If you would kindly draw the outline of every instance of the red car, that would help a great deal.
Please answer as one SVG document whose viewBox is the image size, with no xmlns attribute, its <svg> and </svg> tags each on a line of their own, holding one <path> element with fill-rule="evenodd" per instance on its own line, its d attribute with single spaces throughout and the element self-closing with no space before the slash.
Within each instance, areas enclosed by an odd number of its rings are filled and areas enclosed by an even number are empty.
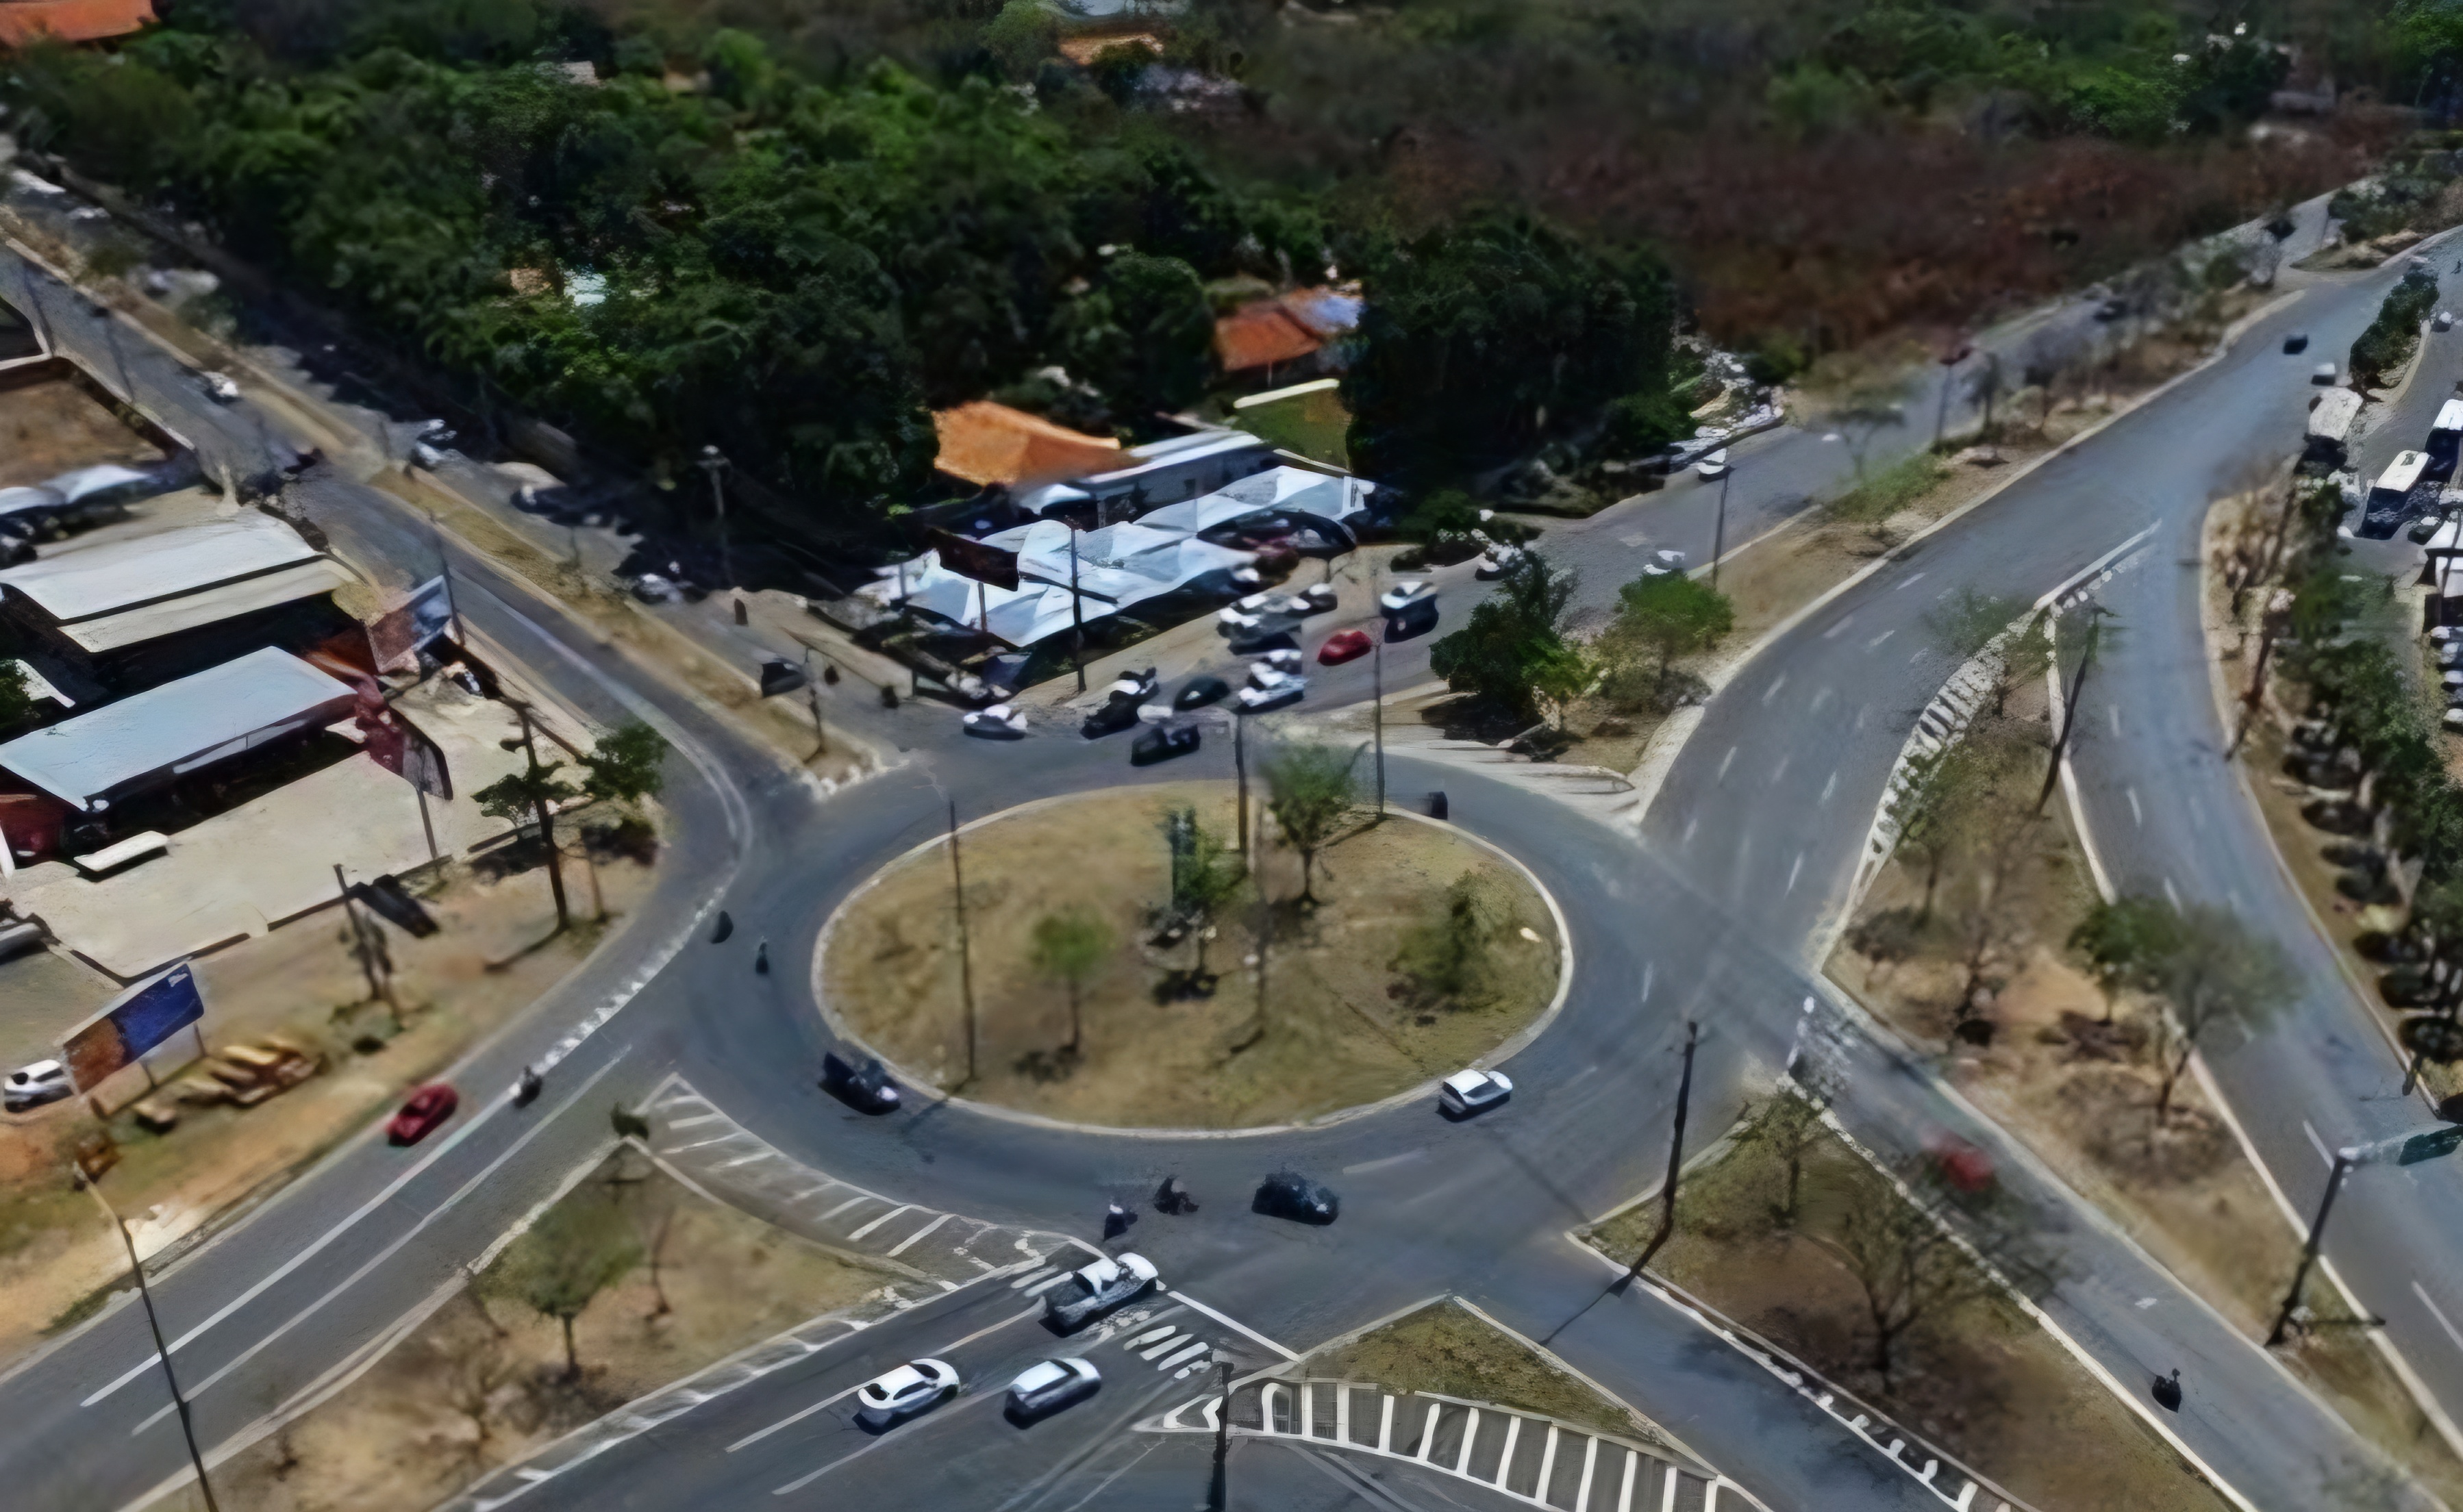
<svg viewBox="0 0 2463 1512">
<path fill-rule="evenodd" d="M 1325 665 L 1340 664 L 1368 655 L 1372 649 L 1372 640 L 1367 632 L 1358 629 L 1348 629 L 1333 634 L 1322 645 L 1318 655 L 1319 661 Z"/>
<path fill-rule="evenodd" d="M 387 1126 L 388 1142 L 396 1147 L 416 1144 L 451 1116 L 458 1107 L 458 1094 L 450 1085 L 439 1083 L 417 1088 Z"/>
</svg>

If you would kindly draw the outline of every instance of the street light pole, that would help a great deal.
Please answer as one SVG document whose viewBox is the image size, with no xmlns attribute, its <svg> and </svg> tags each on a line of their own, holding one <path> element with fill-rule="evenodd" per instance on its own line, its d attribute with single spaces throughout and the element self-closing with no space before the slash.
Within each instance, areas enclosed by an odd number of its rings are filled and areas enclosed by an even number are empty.
<svg viewBox="0 0 2463 1512">
<path fill-rule="evenodd" d="M 970 952 L 963 883 L 958 828 L 954 800 L 948 804 L 948 824 L 956 921 L 959 935 L 962 997 L 966 1027 L 967 1073 L 963 1086 L 972 1086 L 977 1074 L 977 1009 L 971 983 Z"/>
<path fill-rule="evenodd" d="M 735 577 L 732 570 L 721 473 L 729 463 L 714 444 L 705 444 L 699 464 L 708 475 L 712 488 L 722 562 L 722 574 L 730 587 L 734 586 Z"/>
<path fill-rule="evenodd" d="M 1221 1394 L 1217 1410 L 1210 1480 L 1207 1504 L 1208 1512 L 1228 1512 L 1228 1456 L 1229 1415 L 1232 1409 L 1231 1394 L 1231 1364 L 1229 1360 L 1217 1360 Z"/>
<path fill-rule="evenodd" d="M 1710 584 L 1714 592 L 1717 587 L 1719 567 L 1724 551 L 1724 524 L 1730 486 L 1734 471 L 1733 461 L 1722 474 L 1714 529 L 1714 544 L 1711 570 Z"/>
<path fill-rule="evenodd" d="M 1075 662 L 1077 691 L 1082 695 L 1086 690 L 1082 605 L 1079 585 L 1079 556 L 1076 543 L 1078 531 L 1075 524 L 1065 522 L 1069 532 L 1074 646 L 1073 659 Z"/>
<path fill-rule="evenodd" d="M 1672 1234 L 1675 1221 L 1676 1199 L 1683 1160 L 1683 1147 L 1697 1039 L 1697 1025 L 1689 1019 L 1683 1053 L 1684 1061 L 1674 1116 L 1674 1127 L 1662 1198 L 1662 1215 L 1658 1230 L 1629 1267 L 1627 1281 L 1638 1278 L 1646 1265 Z"/>
<path fill-rule="evenodd" d="M 194 1432 L 189 1404 L 179 1386 L 143 1268 L 135 1251 L 133 1238 L 125 1223 L 99 1191 L 98 1183 L 78 1173 L 78 1178 L 101 1205 L 121 1240 L 139 1290 L 156 1350 L 207 1512 L 219 1512 Z"/>
<path fill-rule="evenodd" d="M 2451 1156 L 2463 1142 L 2463 1124 L 2440 1124 L 2360 1145 L 2346 1146 L 2336 1153 L 2315 1220 L 2311 1224 L 2293 1279 L 2265 1343 L 2271 1349 L 2284 1344 L 2299 1307 L 2306 1279 L 2320 1254 L 2326 1223 L 2344 1177 L 2353 1167 L 2376 1164 L 2409 1165 Z"/>
<path fill-rule="evenodd" d="M 1382 666 L 1385 626 L 1381 624 L 1380 632 L 1373 642 L 1372 687 L 1372 725 L 1375 753 L 1377 811 L 1381 819 L 1385 814 L 1386 792 L 1385 768 L 1382 731 Z"/>
<path fill-rule="evenodd" d="M 2265 1343 L 2267 1348 L 2278 1348 L 2283 1343 L 2301 1296 L 2307 1276 L 2319 1254 L 2327 1219 L 2343 1179 L 2353 1162 L 2351 1150 L 2347 1149 L 2337 1154 L 2315 1219 L 2310 1226 L 2292 1282 Z"/>
</svg>

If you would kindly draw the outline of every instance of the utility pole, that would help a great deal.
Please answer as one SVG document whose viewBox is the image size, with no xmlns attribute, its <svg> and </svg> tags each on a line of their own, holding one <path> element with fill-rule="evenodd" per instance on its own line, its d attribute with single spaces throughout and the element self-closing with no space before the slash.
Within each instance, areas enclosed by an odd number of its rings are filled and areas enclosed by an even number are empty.
<svg viewBox="0 0 2463 1512">
<path fill-rule="evenodd" d="M 826 735 L 819 696 L 819 681 L 815 675 L 812 663 L 813 654 L 810 646 L 803 648 L 803 667 L 805 674 L 809 706 L 816 725 L 817 745 L 813 757 L 817 758 L 827 751 Z"/>
<path fill-rule="evenodd" d="M 98 1184 L 76 1172 L 73 1178 L 92 1193 L 121 1239 L 147 1319 L 156 1350 L 207 1512 L 219 1512 L 194 1432 L 189 1406 L 179 1386 L 143 1268 L 139 1260 L 129 1229 L 98 1189 Z"/>
<path fill-rule="evenodd" d="M 1714 524 L 1714 542 L 1709 585 L 1716 592 L 1720 562 L 1724 552 L 1724 523 L 1730 486 L 1735 470 L 1733 461 L 1721 478 L 1721 485 Z"/>
<path fill-rule="evenodd" d="M 2095 660 L 2103 628 L 2103 621 L 2107 613 L 2100 604 L 2089 603 L 2087 607 L 2089 618 L 2079 668 L 2066 698 L 2061 726 L 2053 748 L 2046 777 L 2035 810 L 2040 814 L 2059 781 L 2060 771 L 2077 721 L 2081 696 L 2089 672 Z"/>
<path fill-rule="evenodd" d="M 1689 1019 L 1683 1053 L 1683 1068 L 1675 1109 L 1674 1127 L 1662 1196 L 1661 1224 L 1646 1247 L 1634 1261 L 1625 1276 L 1628 1283 L 1635 1280 L 1672 1234 L 1675 1222 L 1677 1193 L 1683 1159 L 1684 1140 L 1689 1099 L 1689 1091 L 1697 1040 L 1697 1025 Z"/>
<path fill-rule="evenodd" d="M 2347 1149 L 2339 1152 L 2331 1167 L 2329 1177 L 2315 1219 L 2311 1225 L 2291 1284 L 2265 1343 L 2270 1349 L 2278 1347 L 2285 1341 L 2294 1314 L 2298 1309 L 2307 1276 L 2319 1253 L 2326 1222 L 2343 1181 L 2353 1162 L 2354 1150 Z"/>
<path fill-rule="evenodd" d="M 1231 1393 L 1231 1362 L 1218 1358 L 1218 1376 L 1221 1393 L 1217 1409 L 1210 1480 L 1207 1504 L 1208 1512 L 1228 1512 L 1228 1459 L 1229 1415 L 1232 1409 Z"/>
<path fill-rule="evenodd" d="M 1250 840 L 1249 801 L 1245 759 L 1245 715 L 1235 706 L 1231 715 L 1234 728 L 1235 778 L 1237 796 L 1236 836 L 1239 850 L 1244 859 L 1249 858 Z"/>
<path fill-rule="evenodd" d="M 962 998 L 964 1009 L 967 1056 L 967 1074 L 960 1086 L 972 1086 L 977 1076 L 977 1048 L 978 1032 L 976 1004 L 971 983 L 970 949 L 963 883 L 958 827 L 954 800 L 948 804 L 948 825 L 956 922 L 959 936 Z"/>
<path fill-rule="evenodd" d="M 401 1007 L 391 982 L 391 963 L 378 925 L 360 920 L 347 884 L 342 864 L 335 863 L 333 868 L 354 945 L 354 952 L 368 982 L 372 998 L 381 997 L 387 1004 L 397 1032 L 404 1027 Z"/>
<path fill-rule="evenodd" d="M 1385 768 L 1382 731 L 1382 664 L 1386 624 L 1381 623 L 1380 631 L 1372 643 L 1372 724 L 1375 752 L 1377 813 L 1381 819 L 1384 816 L 1386 797 Z"/>
<path fill-rule="evenodd" d="M 1079 556 L 1076 543 L 1078 532 L 1075 524 L 1064 521 L 1069 532 L 1070 560 L 1075 664 L 1077 690 L 1081 696 L 1086 690 L 1082 603 L 1079 584 Z"/>
<path fill-rule="evenodd" d="M 702 449 L 702 456 L 698 464 L 708 475 L 713 493 L 714 508 L 720 546 L 722 572 L 728 587 L 734 586 L 735 578 L 732 569 L 721 474 L 730 464 L 714 444 L 706 444 Z"/>
<path fill-rule="evenodd" d="M 2293 1280 L 2265 1343 L 2270 1350 L 2286 1342 L 2308 1275 L 2319 1255 L 2329 1215 L 2345 1176 L 2353 1167 L 2376 1164 L 2409 1165 L 2451 1156 L 2463 1141 L 2463 1124 L 2441 1124 L 2361 1145 L 2346 1146 L 2337 1151 L 2315 1220 L 2311 1223 Z"/>
</svg>

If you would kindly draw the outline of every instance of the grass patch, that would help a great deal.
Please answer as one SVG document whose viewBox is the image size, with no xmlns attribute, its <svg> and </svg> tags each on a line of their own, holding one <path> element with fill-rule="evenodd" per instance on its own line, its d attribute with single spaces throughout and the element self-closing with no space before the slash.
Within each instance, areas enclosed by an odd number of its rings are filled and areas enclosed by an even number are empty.
<svg viewBox="0 0 2463 1512">
<path fill-rule="evenodd" d="M 1922 451 L 1867 474 L 1861 482 L 1823 507 L 1824 516 L 1836 522 L 1876 526 L 1913 505 L 1946 478 L 1949 468 L 1929 451 Z"/>
<path fill-rule="evenodd" d="M 1394 1393 L 1426 1393 L 1518 1409 L 1622 1437 L 1659 1438 L 1634 1412 L 1594 1389 L 1539 1351 L 1493 1327 L 1449 1297 L 1310 1359 L 1310 1375 L 1373 1383 Z"/>
<path fill-rule="evenodd" d="M 1327 388 L 1233 410 L 1228 423 L 1260 437 L 1274 446 L 1335 466 L 1348 466 L 1347 435 L 1351 418 L 1335 388 Z"/>
<path fill-rule="evenodd" d="M 1931 1252 L 1916 1268 L 1947 1282 L 1938 1305 L 1921 1313 L 1898 1343 L 1887 1380 L 1877 1369 L 1866 1294 L 1842 1256 L 1876 1215 L 1903 1210 L 1904 1200 L 1890 1182 L 1822 1125 L 1794 1116 L 1803 1105 L 1786 1097 L 1751 1114 L 1723 1154 L 1688 1175 L 1679 1194 L 1677 1232 L 1652 1268 L 2040 1507 L 2125 1506 L 2144 1512 L 2221 1512 L 2227 1502 L 1954 1249 Z M 1609 1219 L 1585 1237 L 1619 1264 L 1629 1263 L 1656 1226 L 1657 1205 L 1646 1203 Z"/>
</svg>

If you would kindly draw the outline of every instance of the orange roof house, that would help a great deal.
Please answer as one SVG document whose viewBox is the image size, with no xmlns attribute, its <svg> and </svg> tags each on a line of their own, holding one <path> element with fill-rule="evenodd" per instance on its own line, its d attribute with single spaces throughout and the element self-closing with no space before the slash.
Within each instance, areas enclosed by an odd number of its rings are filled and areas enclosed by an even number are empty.
<svg viewBox="0 0 2463 1512">
<path fill-rule="evenodd" d="M 1276 366 L 1311 356 L 1323 347 L 1325 339 L 1295 314 L 1278 299 L 1267 299 L 1248 305 L 1215 321 L 1215 342 L 1221 365 L 1228 374 Z"/>
<path fill-rule="evenodd" d="M 1119 441 L 1085 435 L 1018 410 L 988 400 L 977 400 L 933 414 L 940 447 L 935 465 L 941 472 L 975 485 L 1030 487 L 1113 469 L 1123 463 Z"/>
<path fill-rule="evenodd" d="M 67 42 L 85 42 L 134 32 L 156 20 L 150 0 L 0 0 L 0 47 L 21 48 L 45 38 Z"/>
</svg>

